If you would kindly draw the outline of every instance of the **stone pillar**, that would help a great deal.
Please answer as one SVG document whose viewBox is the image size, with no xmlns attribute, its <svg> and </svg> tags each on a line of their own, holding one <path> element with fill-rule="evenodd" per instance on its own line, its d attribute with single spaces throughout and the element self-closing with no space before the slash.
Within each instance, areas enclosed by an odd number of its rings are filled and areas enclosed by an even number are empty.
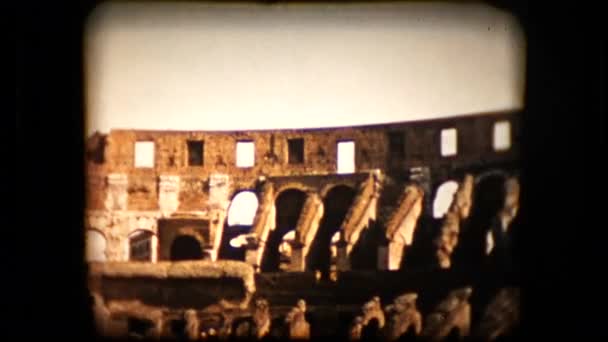
<svg viewBox="0 0 608 342">
<path fill-rule="evenodd" d="M 151 238 L 150 244 L 151 252 L 151 261 L 152 263 L 156 263 L 158 260 L 158 239 L 157 235 L 153 235 Z"/>
<path fill-rule="evenodd" d="M 345 271 L 349 271 L 351 268 L 350 262 L 348 254 L 348 244 L 342 237 L 337 243 L 337 262 L 336 264 L 338 271 L 342 272 Z"/>
<path fill-rule="evenodd" d="M 431 185 L 432 183 L 431 172 L 429 167 L 416 167 L 410 169 L 410 180 L 416 182 L 423 190 L 425 195 L 423 201 L 423 208 L 425 216 L 432 217 L 433 213 L 432 212 L 433 205 L 432 201 L 434 197 L 433 190 Z"/>
<path fill-rule="evenodd" d="M 231 189 L 230 179 L 229 175 L 225 174 L 214 173 L 209 176 L 209 198 L 208 202 L 211 207 L 218 207 L 227 210 L 230 202 L 230 187 Z"/>
<path fill-rule="evenodd" d="M 379 244 L 377 251 L 377 266 L 378 270 L 382 270 L 383 271 L 388 269 L 389 263 L 389 248 L 388 241 L 383 241 L 383 242 Z"/>
<path fill-rule="evenodd" d="M 128 196 L 127 188 L 128 186 L 128 176 L 125 174 L 120 174 L 114 173 L 107 176 L 108 185 L 108 189 L 106 195 L 106 199 L 104 204 L 106 209 L 111 211 L 116 210 L 127 210 Z"/>
<path fill-rule="evenodd" d="M 247 237 L 247 243 L 245 246 L 246 249 L 245 254 L 245 262 L 253 267 L 256 272 L 259 271 L 260 267 L 259 262 L 258 264 L 259 256 L 258 258 L 260 244 L 258 240 L 254 237 Z"/>
<path fill-rule="evenodd" d="M 213 209 L 210 212 L 210 241 L 212 245 L 211 257 L 214 262 L 218 259 L 219 251 L 224 228 L 224 223 L 226 219 L 226 211 Z"/>
<path fill-rule="evenodd" d="M 291 248 L 291 262 L 289 268 L 291 272 L 301 272 L 305 271 L 306 266 L 304 252 L 304 244 L 296 239 L 290 242 Z"/>
<path fill-rule="evenodd" d="M 159 208 L 163 216 L 168 216 L 177 210 L 179 206 L 179 190 L 180 178 L 179 176 L 165 175 L 161 175 L 159 181 L 159 195 L 158 202 Z"/>
<path fill-rule="evenodd" d="M 389 242 L 387 250 L 388 252 L 387 258 L 388 258 L 387 262 L 388 270 L 399 270 L 403 254 L 405 244 L 400 241 L 393 241 L 395 240 Z"/>
</svg>

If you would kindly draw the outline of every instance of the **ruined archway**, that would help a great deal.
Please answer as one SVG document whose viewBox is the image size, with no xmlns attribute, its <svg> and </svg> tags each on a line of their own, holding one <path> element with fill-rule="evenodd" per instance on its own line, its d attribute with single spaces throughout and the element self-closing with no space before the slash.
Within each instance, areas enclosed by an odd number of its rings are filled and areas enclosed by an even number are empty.
<svg viewBox="0 0 608 342">
<path fill-rule="evenodd" d="M 218 259 L 240 260 L 244 262 L 245 256 L 245 249 L 243 248 L 246 241 L 245 237 L 251 230 L 259 204 L 257 196 L 253 191 L 245 190 L 237 193 L 233 198 L 228 209 L 226 222 L 223 231 L 221 244 Z"/>
<path fill-rule="evenodd" d="M 454 256 L 456 263 L 470 267 L 477 267 L 484 260 L 486 239 L 486 235 L 492 225 L 495 218 L 504 205 L 505 193 L 505 185 L 508 175 L 503 172 L 491 171 L 481 175 L 476 178 L 473 194 L 471 213 L 468 219 L 461 226 L 461 236 L 460 241 L 455 251 Z"/>
<path fill-rule="evenodd" d="M 245 190 L 237 193 L 232 200 L 228 209 L 227 220 L 228 226 L 233 226 L 237 225 L 244 226 L 251 226 L 253 223 L 257 208 L 258 208 L 258 198 L 254 192 Z"/>
<path fill-rule="evenodd" d="M 471 221 L 470 226 L 475 225 L 482 225 L 489 224 L 491 220 L 502 208 L 504 204 L 505 194 L 505 183 L 509 175 L 499 171 L 490 171 L 490 172 L 483 174 L 476 178 L 473 194 L 473 205 L 471 213 Z"/>
<path fill-rule="evenodd" d="M 306 258 L 306 269 L 310 271 L 313 270 L 319 270 L 325 273 L 329 272 L 332 262 L 331 244 L 332 239 L 339 230 L 354 200 L 356 193 L 354 189 L 348 186 L 343 185 L 339 185 L 332 188 L 323 199 L 324 213 Z"/>
<path fill-rule="evenodd" d="M 286 234 L 295 229 L 304 203 L 306 199 L 306 193 L 297 189 L 288 189 L 281 192 L 277 197 L 275 201 L 276 214 L 275 225 L 275 229 L 269 233 L 264 252 L 261 268 L 263 272 L 272 272 L 280 270 L 281 262 L 285 264 L 288 260 L 282 260 L 282 255 L 279 251 L 279 246 Z"/>
<path fill-rule="evenodd" d="M 107 241 L 103 233 L 97 230 L 93 229 L 88 229 L 86 233 L 85 242 L 85 256 L 87 262 L 99 262 L 106 261 L 106 255 Z"/>
<path fill-rule="evenodd" d="M 452 180 L 448 180 L 440 185 L 437 189 L 435 195 L 433 202 L 433 216 L 435 219 L 439 219 L 443 217 L 449 210 L 454 198 L 454 195 L 457 191 L 459 187 L 458 183 Z"/>
<path fill-rule="evenodd" d="M 170 253 L 170 259 L 173 261 L 192 260 L 196 260 L 203 259 L 204 255 L 201 244 L 197 239 L 192 236 L 188 235 L 181 235 L 176 237 L 172 243 Z"/>
</svg>

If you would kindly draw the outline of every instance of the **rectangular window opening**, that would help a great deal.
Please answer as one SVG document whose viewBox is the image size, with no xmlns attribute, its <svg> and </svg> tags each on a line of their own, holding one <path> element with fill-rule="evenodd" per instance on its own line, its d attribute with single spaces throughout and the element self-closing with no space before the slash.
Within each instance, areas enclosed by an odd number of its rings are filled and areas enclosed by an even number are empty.
<svg viewBox="0 0 608 342">
<path fill-rule="evenodd" d="M 510 122 L 506 121 L 501 121 L 494 124 L 493 133 L 493 146 L 494 150 L 498 151 L 502 151 L 507 150 L 511 147 L 511 129 Z"/>
<path fill-rule="evenodd" d="M 441 156 L 453 156 L 457 154 L 457 143 L 458 145 L 457 136 L 457 130 L 454 128 L 447 129 L 443 129 L 441 132 Z"/>
<path fill-rule="evenodd" d="M 154 142 L 150 141 L 137 141 L 135 144 L 135 158 L 134 163 L 136 168 L 154 168 Z"/>
<path fill-rule="evenodd" d="M 254 166 L 255 158 L 255 147 L 253 141 L 238 141 L 236 148 L 236 166 L 241 168 L 252 167 Z"/>
<path fill-rule="evenodd" d="M 288 139 L 288 164 L 300 164 L 304 163 L 304 139 L 300 138 L 295 139 Z"/>
<path fill-rule="evenodd" d="M 187 141 L 188 151 L 188 166 L 202 166 L 204 159 L 204 141 Z"/>
<path fill-rule="evenodd" d="M 355 172 L 355 141 L 341 141 L 337 143 L 337 173 L 342 174 L 351 173 Z"/>
</svg>

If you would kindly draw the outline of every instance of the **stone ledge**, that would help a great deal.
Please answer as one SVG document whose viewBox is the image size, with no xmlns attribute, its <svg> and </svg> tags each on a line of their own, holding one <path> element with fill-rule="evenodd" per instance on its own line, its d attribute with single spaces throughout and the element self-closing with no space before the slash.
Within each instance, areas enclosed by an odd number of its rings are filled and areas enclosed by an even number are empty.
<svg viewBox="0 0 608 342">
<path fill-rule="evenodd" d="M 255 286 L 254 271 L 253 267 L 243 262 L 230 260 L 210 261 L 205 260 L 202 261 L 160 262 L 154 264 L 150 263 L 132 262 L 120 262 L 90 263 L 90 277 L 108 277 L 129 278 L 148 277 L 161 279 L 174 278 L 212 278 L 217 279 L 225 277 L 230 277 L 242 279 L 247 292 L 252 293 L 256 290 Z"/>
</svg>

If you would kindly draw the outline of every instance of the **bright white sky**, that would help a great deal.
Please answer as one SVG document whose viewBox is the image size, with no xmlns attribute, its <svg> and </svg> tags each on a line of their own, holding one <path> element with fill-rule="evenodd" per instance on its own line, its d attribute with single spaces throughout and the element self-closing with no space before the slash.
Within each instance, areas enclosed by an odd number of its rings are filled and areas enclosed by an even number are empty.
<svg viewBox="0 0 608 342">
<path fill-rule="evenodd" d="M 96 130 L 106 132 L 114 128 L 197 130 L 234 130 L 342 126 L 403 121 L 523 107 L 525 41 L 518 26 L 508 14 L 489 7 L 477 5 L 414 4 L 354 5 L 204 5 L 192 3 L 170 4 L 105 4 L 91 15 L 86 47 L 87 134 Z"/>
</svg>

